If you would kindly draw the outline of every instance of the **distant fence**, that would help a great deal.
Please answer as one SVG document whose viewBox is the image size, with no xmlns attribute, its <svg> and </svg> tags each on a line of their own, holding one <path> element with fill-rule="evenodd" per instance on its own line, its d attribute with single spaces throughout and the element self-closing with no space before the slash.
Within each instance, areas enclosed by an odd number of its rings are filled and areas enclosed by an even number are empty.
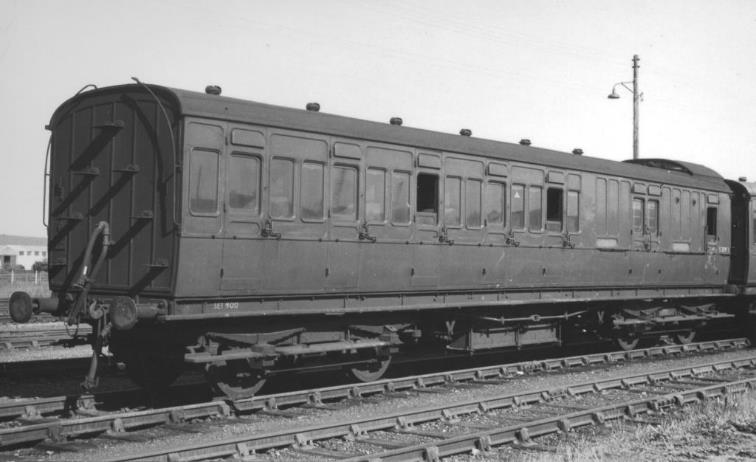
<svg viewBox="0 0 756 462">
<path fill-rule="evenodd" d="M 32 285 L 36 285 L 47 286 L 48 282 L 48 273 L 44 271 L 17 271 L 13 270 L 13 271 L 4 272 L 0 273 L 0 286 L 17 285 L 21 285 L 25 286 Z"/>
</svg>

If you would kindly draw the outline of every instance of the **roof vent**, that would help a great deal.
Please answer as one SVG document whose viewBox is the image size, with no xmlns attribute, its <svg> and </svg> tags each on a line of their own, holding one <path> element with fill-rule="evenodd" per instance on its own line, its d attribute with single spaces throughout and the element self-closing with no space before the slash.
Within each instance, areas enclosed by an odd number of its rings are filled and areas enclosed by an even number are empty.
<svg viewBox="0 0 756 462">
<path fill-rule="evenodd" d="M 573 148 L 572 154 L 580 156 L 581 155 L 583 155 L 583 150 L 579 148 L 575 148 L 574 150 Z"/>
<path fill-rule="evenodd" d="M 472 135 L 472 131 L 470 129 L 464 128 L 460 130 L 459 134 L 463 136 L 469 137 Z"/>
<path fill-rule="evenodd" d="M 520 145 L 526 146 L 530 146 L 531 145 L 531 141 L 532 140 L 523 138 L 519 142 Z"/>
<path fill-rule="evenodd" d="M 747 182 L 747 177 L 743 176 L 741 177 L 739 177 L 738 181 L 741 182 Z"/>
<path fill-rule="evenodd" d="M 690 175 L 694 174 L 686 165 L 672 160 L 664 159 L 653 159 L 641 158 L 639 159 L 624 160 L 623 162 L 646 166 L 649 167 L 662 169 Z M 709 176 L 713 176 L 710 173 Z"/>
<path fill-rule="evenodd" d="M 403 122 L 402 118 L 398 117 L 392 117 L 389 122 L 391 125 L 400 126 L 404 123 Z"/>
<path fill-rule="evenodd" d="M 309 111 L 314 112 L 318 112 L 320 111 L 320 107 L 319 103 L 315 102 L 310 102 L 306 104 L 306 110 Z"/>
<path fill-rule="evenodd" d="M 220 86 L 216 85 L 207 85 L 205 89 L 206 94 L 213 95 L 217 95 L 215 96 L 221 95 L 222 90 Z"/>
</svg>

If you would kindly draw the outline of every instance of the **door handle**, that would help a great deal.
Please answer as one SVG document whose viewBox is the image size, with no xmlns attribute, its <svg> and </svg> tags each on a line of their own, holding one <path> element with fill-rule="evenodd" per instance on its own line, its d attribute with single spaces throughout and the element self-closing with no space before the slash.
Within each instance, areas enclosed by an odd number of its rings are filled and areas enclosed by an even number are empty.
<svg viewBox="0 0 756 462">
<path fill-rule="evenodd" d="M 446 227 L 444 226 L 443 225 L 438 233 L 438 237 L 439 243 L 446 243 L 450 245 L 454 245 L 454 240 L 449 239 L 448 235 L 448 231 Z"/>
<path fill-rule="evenodd" d="M 268 217 L 265 221 L 263 226 L 261 230 L 261 236 L 267 238 L 281 239 L 281 233 L 277 233 L 273 231 L 272 220 Z"/>
<path fill-rule="evenodd" d="M 358 236 L 359 240 L 366 240 L 372 242 L 376 242 L 377 238 L 374 236 L 370 235 L 368 225 L 365 219 L 358 228 Z"/>
</svg>

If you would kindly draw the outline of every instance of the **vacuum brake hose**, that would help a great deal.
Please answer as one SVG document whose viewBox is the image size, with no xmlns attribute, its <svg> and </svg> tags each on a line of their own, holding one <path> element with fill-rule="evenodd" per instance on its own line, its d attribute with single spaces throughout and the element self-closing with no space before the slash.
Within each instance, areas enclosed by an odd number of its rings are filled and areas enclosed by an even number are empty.
<svg viewBox="0 0 756 462">
<path fill-rule="evenodd" d="M 82 262 L 80 272 L 73 287 L 80 289 L 78 296 L 68 317 L 68 325 L 78 323 L 78 317 L 86 305 L 89 291 L 106 257 L 111 244 L 109 224 L 105 221 L 100 221 L 94 230 L 89 239 Z M 109 333 L 110 325 L 104 325 L 104 317 L 95 320 L 93 327 L 96 333 L 96 337 L 92 344 L 93 353 L 88 373 L 81 384 L 84 390 L 89 391 L 98 385 L 97 373 L 98 367 L 98 359 L 101 353 L 104 339 Z M 92 256 L 97 239 L 101 237 L 101 249 L 96 261 L 92 267 Z"/>
<path fill-rule="evenodd" d="M 110 231 L 109 224 L 105 221 L 100 221 L 91 235 L 85 251 L 79 275 L 73 287 L 79 288 L 80 292 L 68 317 L 68 324 L 72 325 L 77 322 L 78 315 L 81 313 L 88 297 L 88 293 L 107 255 L 110 244 Z M 95 244 L 100 236 L 102 236 L 101 250 L 94 266 L 91 266 L 92 255 Z"/>
</svg>

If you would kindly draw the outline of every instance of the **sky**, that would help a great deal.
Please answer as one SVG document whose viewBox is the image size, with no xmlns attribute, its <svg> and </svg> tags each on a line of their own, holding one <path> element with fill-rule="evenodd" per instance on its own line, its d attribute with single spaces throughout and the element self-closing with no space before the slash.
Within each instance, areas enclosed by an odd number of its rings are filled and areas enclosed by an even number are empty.
<svg viewBox="0 0 756 462">
<path fill-rule="evenodd" d="M 89 1 L 0 0 L 0 141 L 5 147 L 0 153 L 0 234 L 46 235 L 42 222 L 43 168 L 49 133 L 43 130 L 55 108 L 89 82 L 101 86 L 130 83 L 132 75 L 147 83 L 200 91 L 208 84 L 220 85 L 227 96 L 298 108 L 313 100 L 321 103 L 320 111 L 386 123 L 392 115 L 403 117 L 404 125 L 451 133 L 470 127 L 473 136 L 511 142 L 529 137 L 534 146 L 566 151 L 581 147 L 586 155 L 620 161 L 632 157 L 632 94 L 619 87 L 620 100 L 606 99 L 614 83 L 632 80 L 632 55 L 640 55 L 640 157 L 661 157 L 706 164 L 727 178 L 756 177 L 756 2 L 749 0 L 569 0 L 494 0 L 468 1 L 397 0 L 245 1 L 215 0 Z"/>
</svg>

